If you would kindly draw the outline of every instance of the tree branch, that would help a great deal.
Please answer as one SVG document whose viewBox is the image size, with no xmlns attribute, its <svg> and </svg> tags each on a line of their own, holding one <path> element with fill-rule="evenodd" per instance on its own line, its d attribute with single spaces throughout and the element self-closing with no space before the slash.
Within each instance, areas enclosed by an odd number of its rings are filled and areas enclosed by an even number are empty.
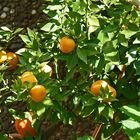
<svg viewBox="0 0 140 140">
<path fill-rule="evenodd" d="M 96 124 L 95 129 L 92 135 L 92 136 L 94 139 L 95 140 L 96 140 L 100 137 L 101 131 L 103 124 Z"/>
</svg>

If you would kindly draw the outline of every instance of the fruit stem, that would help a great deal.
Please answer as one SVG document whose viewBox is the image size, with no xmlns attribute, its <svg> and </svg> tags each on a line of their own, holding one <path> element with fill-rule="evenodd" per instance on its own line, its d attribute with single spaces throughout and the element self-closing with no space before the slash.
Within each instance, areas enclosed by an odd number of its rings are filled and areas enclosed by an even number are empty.
<svg viewBox="0 0 140 140">
<path fill-rule="evenodd" d="M 56 72 L 56 78 L 59 79 L 58 68 L 58 62 L 56 58 L 55 60 L 55 66 L 56 70 L 55 68 Z"/>
</svg>

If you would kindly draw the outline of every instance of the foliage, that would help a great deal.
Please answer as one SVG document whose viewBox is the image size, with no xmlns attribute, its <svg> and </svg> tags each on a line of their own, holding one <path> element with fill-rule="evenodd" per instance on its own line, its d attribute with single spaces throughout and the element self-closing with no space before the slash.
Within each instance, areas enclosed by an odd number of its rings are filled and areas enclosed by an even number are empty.
<svg viewBox="0 0 140 140">
<path fill-rule="evenodd" d="M 95 122 L 103 125 L 102 134 L 102 139 L 109 139 L 117 132 L 123 128 L 127 134 L 131 139 L 139 139 L 139 134 L 140 122 L 139 115 L 140 71 L 140 51 L 139 47 L 140 43 L 140 32 L 139 27 L 140 17 L 140 13 L 134 5 L 131 5 L 123 0 L 119 1 L 115 0 L 110 1 L 106 0 L 101 1 L 93 0 L 74 0 L 62 0 L 58 1 L 54 0 L 48 3 L 50 4 L 42 11 L 48 15 L 48 20 L 38 25 L 39 27 L 38 31 L 31 30 L 30 28 L 27 28 L 27 34 L 18 34 L 26 45 L 26 47 L 21 49 L 16 52 L 19 56 L 20 63 L 18 68 L 10 75 L 10 80 L 6 80 L 7 73 L 11 73 L 11 71 L 7 68 L 7 64 L 5 63 L 0 66 L 0 93 L 4 93 L 5 98 L 1 98 L 1 104 L 6 104 L 10 102 L 21 101 L 26 102 L 28 110 L 34 113 L 34 126 L 39 134 L 36 138 L 36 140 L 41 139 L 42 132 L 40 131 L 41 121 L 49 121 L 55 124 L 61 122 L 72 125 L 79 119 L 88 118 Z M 19 77 L 24 71 L 31 71 L 36 76 L 38 83 L 46 87 L 48 91 L 45 101 L 37 103 L 32 100 L 28 92 L 34 85 L 34 84 L 27 83 L 23 84 Z M 90 90 L 91 83 L 101 79 L 107 81 L 110 85 L 116 89 L 117 93 L 116 99 L 109 98 L 105 99 L 101 97 L 93 95 Z M 76 49 L 72 52 L 67 54 L 60 52 L 60 41 L 63 36 L 68 36 L 74 40 L 76 44 Z M 1 41 L 5 43 L 10 42 L 11 34 L 13 38 L 15 33 L 22 31 L 18 29 L 14 32 L 6 27 L 2 27 L 0 33 Z M 48 73 L 41 71 L 42 66 L 44 63 L 50 65 L 52 68 L 52 76 L 50 77 Z M 86 136 L 82 138 L 78 138 L 78 140 L 93 139 Z M 22 117 L 18 113 L 14 112 L 13 115 Z M 8 49 L 7 45 L 4 45 L 4 50 Z M 105 94 L 109 94 L 107 90 L 105 90 Z"/>
</svg>

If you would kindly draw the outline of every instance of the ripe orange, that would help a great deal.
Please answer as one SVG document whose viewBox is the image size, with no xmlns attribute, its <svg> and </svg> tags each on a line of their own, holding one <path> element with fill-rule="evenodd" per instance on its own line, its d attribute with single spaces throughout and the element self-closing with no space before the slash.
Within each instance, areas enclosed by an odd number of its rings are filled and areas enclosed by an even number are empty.
<svg viewBox="0 0 140 140">
<path fill-rule="evenodd" d="M 103 80 L 99 80 L 95 82 L 91 85 L 91 91 L 95 96 L 99 96 L 100 95 L 99 91 L 102 85 L 102 87 L 105 87 L 109 84 L 105 81 Z"/>
<path fill-rule="evenodd" d="M 26 119 L 16 119 L 15 122 L 15 127 L 17 131 L 21 136 L 22 138 L 26 137 L 26 133 L 27 135 L 28 133 L 32 135 L 33 136 L 37 135 L 36 134 L 36 131 L 35 130 L 32 126 L 31 122 L 28 118 Z"/>
<path fill-rule="evenodd" d="M 73 51 L 75 49 L 76 45 L 74 40 L 66 36 L 64 37 L 60 40 L 60 50 L 64 53 L 69 53 Z"/>
<path fill-rule="evenodd" d="M 116 97 L 117 94 L 115 89 L 111 86 L 109 86 L 109 92 L 111 92 L 112 96 L 115 97 Z"/>
<path fill-rule="evenodd" d="M 107 82 L 103 80 L 99 80 L 95 82 L 91 85 L 91 92 L 96 96 L 100 96 L 100 89 L 101 87 L 105 88 L 107 85 L 109 89 L 109 93 L 110 91 L 112 95 L 114 97 L 116 97 L 116 90 L 107 83 Z"/>
<path fill-rule="evenodd" d="M 15 69 L 18 65 L 19 61 L 18 56 L 14 53 L 12 52 L 8 52 L 7 55 L 7 60 L 9 63 L 10 69 Z"/>
<path fill-rule="evenodd" d="M 37 85 L 38 82 L 36 78 L 33 74 L 32 72 L 27 71 L 23 73 L 20 78 L 22 82 L 23 83 L 27 82 L 32 83 L 36 83 Z"/>
<path fill-rule="evenodd" d="M 0 64 L 1 64 L 5 61 L 7 60 L 7 55 L 5 51 L 0 51 Z"/>
<path fill-rule="evenodd" d="M 36 102 L 40 102 L 44 100 L 45 97 L 47 92 L 46 88 L 42 85 L 35 85 L 30 91 L 30 93 L 32 100 Z"/>
</svg>

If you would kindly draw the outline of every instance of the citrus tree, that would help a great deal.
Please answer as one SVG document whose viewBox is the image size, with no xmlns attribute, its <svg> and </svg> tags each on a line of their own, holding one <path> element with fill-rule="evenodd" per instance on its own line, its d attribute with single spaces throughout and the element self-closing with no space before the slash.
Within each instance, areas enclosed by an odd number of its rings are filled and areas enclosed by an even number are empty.
<svg viewBox="0 0 140 140">
<path fill-rule="evenodd" d="M 93 0 L 74 0 L 59 0 L 48 1 L 46 6 L 42 11 L 48 15 L 48 19 L 43 23 L 38 24 L 38 29 L 36 32 L 27 27 L 27 35 L 19 34 L 19 35 L 25 44 L 24 48 L 20 49 L 14 54 L 10 53 L 10 58 L 9 56 L 8 47 L 4 47 L 1 52 L 0 62 L 1 64 L 1 87 L 2 97 L 8 93 L 9 91 L 11 94 L 2 99 L 2 103 L 6 104 L 17 101 L 24 102 L 27 107 L 26 111 L 18 113 L 15 109 L 9 108 L 9 111 L 15 119 L 15 127 L 21 139 L 28 139 L 33 137 L 37 140 L 42 140 L 47 132 L 47 130 L 42 130 L 41 127 L 43 122 L 51 122 L 54 126 L 63 124 L 74 125 L 76 121 L 88 118 L 95 123 L 96 128 L 92 137 L 85 137 L 77 138 L 73 133 L 73 139 L 83 140 L 92 139 L 97 139 L 97 135 L 103 139 L 110 139 L 118 132 L 123 129 L 130 139 L 135 140 L 139 139 L 140 135 L 139 129 L 140 127 L 139 99 L 140 71 L 140 54 L 139 50 L 140 38 L 140 32 L 139 28 L 140 18 L 140 12 L 136 5 L 137 3 L 131 4 L 124 0 L 111 0 L 113 1 L 105 0 L 101 1 Z M 2 41 L 7 43 L 11 40 L 7 36 L 15 33 L 3 26 L 4 32 L 2 35 Z M 12 74 L 8 82 L 6 79 L 7 73 Z M 5 39 L 5 35 L 9 40 Z M 18 29 L 19 33 L 22 30 Z"/>
</svg>

